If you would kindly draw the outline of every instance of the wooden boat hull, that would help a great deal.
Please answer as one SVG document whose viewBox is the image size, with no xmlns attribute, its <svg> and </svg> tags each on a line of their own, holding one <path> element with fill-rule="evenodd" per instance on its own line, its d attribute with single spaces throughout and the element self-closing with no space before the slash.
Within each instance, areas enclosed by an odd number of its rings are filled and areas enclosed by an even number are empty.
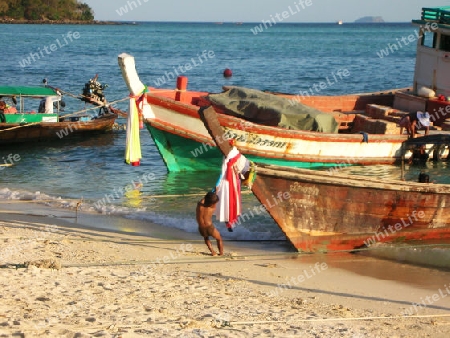
<svg viewBox="0 0 450 338">
<path fill-rule="evenodd" d="M 390 180 L 381 180 L 371 177 L 336 174 L 328 172 L 272 166 L 259 165 L 252 191 L 278 225 L 295 248 L 304 252 L 348 250 L 383 242 L 435 239 L 450 239 L 450 186 L 441 184 L 428 184 Z"/>
<path fill-rule="evenodd" d="M 78 135 L 85 135 L 106 132 L 111 130 L 117 117 L 117 114 L 108 114 L 96 119 L 87 121 L 67 122 L 44 122 L 24 124 L 14 123 L 0 123 L 0 144 L 23 143 L 33 141 L 55 140 L 68 138 Z"/>
<path fill-rule="evenodd" d="M 402 154 L 402 144 L 408 138 L 403 135 L 370 135 L 368 142 L 364 142 L 362 134 L 331 134 L 288 129 L 258 125 L 239 118 L 218 113 L 220 123 L 225 130 L 226 139 L 235 139 L 237 147 L 250 159 L 262 163 L 307 168 L 311 168 L 327 166 L 389 164 L 400 161 Z M 149 93 L 146 98 L 152 109 L 153 117 L 145 119 L 146 125 L 169 171 L 196 170 L 216 170 L 222 161 L 222 155 L 217 148 L 198 115 L 198 106 L 182 103 L 157 94 Z"/>
<path fill-rule="evenodd" d="M 298 130 L 293 130 L 256 124 L 240 118 L 223 114 L 220 107 L 215 107 L 221 125 L 225 130 L 227 140 L 235 139 L 237 148 L 250 159 L 261 163 L 308 168 L 332 166 L 392 164 L 400 161 L 405 152 L 403 146 L 408 136 L 397 134 L 384 134 L 376 132 L 357 134 L 342 133 L 336 134 Z M 202 92 L 186 91 L 187 78 L 180 77 L 177 82 L 177 90 L 148 89 L 140 80 L 135 68 L 134 58 L 127 54 L 121 54 L 118 59 L 124 79 L 131 94 L 133 103 L 138 97 L 140 102 L 146 101 L 147 109 L 142 108 L 145 123 L 169 171 L 198 170 L 216 170 L 220 165 L 222 156 L 199 117 L 198 110 L 211 104 L 205 97 L 208 93 Z M 301 99 L 304 104 L 339 117 L 339 122 L 351 124 L 355 117 L 355 113 L 365 109 L 368 104 L 379 105 L 392 105 L 396 96 L 391 92 L 354 95 L 309 97 Z M 300 100 L 298 96 L 276 94 L 290 100 Z M 146 99 L 141 101 L 144 92 Z M 381 108 L 381 113 L 388 113 Z M 396 127 L 395 122 L 389 121 Z"/>
</svg>

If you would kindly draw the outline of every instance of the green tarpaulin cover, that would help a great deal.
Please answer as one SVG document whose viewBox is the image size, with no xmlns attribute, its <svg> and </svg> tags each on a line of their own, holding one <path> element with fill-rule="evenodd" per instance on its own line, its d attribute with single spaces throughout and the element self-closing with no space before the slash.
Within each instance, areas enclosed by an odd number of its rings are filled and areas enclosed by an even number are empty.
<svg viewBox="0 0 450 338">
<path fill-rule="evenodd" d="M 246 120 L 260 124 L 272 126 L 277 126 L 289 129 L 316 131 L 328 133 L 337 133 L 339 125 L 333 116 L 322 112 L 316 109 L 297 102 L 272 94 L 265 93 L 258 90 L 239 87 L 226 87 L 224 93 L 214 94 L 210 94 L 206 97 L 212 105 L 222 109 L 227 114 L 243 118 Z"/>
</svg>

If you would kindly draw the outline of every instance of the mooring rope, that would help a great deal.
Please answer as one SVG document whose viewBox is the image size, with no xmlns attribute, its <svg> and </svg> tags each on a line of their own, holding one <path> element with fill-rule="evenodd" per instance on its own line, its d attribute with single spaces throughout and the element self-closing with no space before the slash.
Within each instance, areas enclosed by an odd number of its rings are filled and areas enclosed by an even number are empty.
<svg viewBox="0 0 450 338">
<path fill-rule="evenodd" d="M 321 322 L 334 321 L 342 321 L 363 320 L 385 319 L 413 318 L 424 318 L 445 317 L 450 317 L 450 314 L 436 314 L 434 315 L 419 315 L 397 316 L 378 316 L 360 317 L 356 317 L 334 318 L 321 318 L 323 319 L 317 318 L 311 319 L 295 320 L 298 322 L 316 322 L 323 321 Z"/>
<path fill-rule="evenodd" d="M 20 128 L 32 126 L 38 124 L 42 123 L 40 122 L 33 122 L 31 123 L 21 124 L 21 125 L 1 130 L 0 131 L 1 132 L 3 132 L 12 130 Z"/>
<path fill-rule="evenodd" d="M 187 320 L 172 320 L 161 322 L 150 322 L 146 321 L 141 324 L 125 324 L 121 325 L 116 322 L 106 322 L 100 326 L 89 326 L 77 325 L 77 330 L 114 330 L 116 331 L 122 328 L 125 329 L 133 329 L 135 330 L 156 325 L 176 326 L 178 331 L 181 324 L 186 324 L 188 325 L 192 323 L 203 324 L 207 324 L 194 320 L 185 319 Z M 434 318 L 449 317 L 450 314 L 437 314 L 433 315 L 425 315 L 403 316 L 387 316 L 360 317 L 332 318 L 296 320 L 296 322 L 316 322 L 320 321 L 324 322 L 335 321 L 374 320 L 378 319 L 382 320 L 393 319 L 426 318 Z M 273 324 L 287 324 L 288 320 L 276 320 L 254 321 L 235 321 L 211 320 L 209 323 L 211 329 L 227 329 L 233 327 L 233 325 L 250 325 Z M 44 328 L 40 328 L 35 325 L 32 326 L 26 323 L 25 323 L 28 327 L 24 330 L 29 331 L 42 331 Z M 191 326 L 191 328 L 195 328 L 195 326 Z M 207 329 L 203 326 L 204 329 Z"/>
<path fill-rule="evenodd" d="M 71 114 L 63 115 L 60 117 L 65 117 L 63 118 L 75 116 L 88 111 L 98 109 L 104 106 L 96 106 L 94 107 L 88 108 L 75 112 Z M 108 103 L 108 105 L 110 105 L 114 104 L 128 100 L 129 100 L 129 97 L 128 97 Z M 107 107 L 107 105 L 103 105 L 106 107 Z"/>
<path fill-rule="evenodd" d="M 80 100 L 84 99 L 82 98 L 91 99 L 91 97 L 81 94 L 80 95 L 76 95 L 66 91 L 62 90 L 58 88 L 49 86 L 50 87 L 60 92 L 64 95 L 67 95 Z M 110 103 L 108 102 L 102 103 L 104 102 L 98 102 L 103 104 L 100 106 L 96 106 L 97 108 L 100 107 L 105 107 L 110 106 L 110 105 L 121 101 L 114 101 Z M 124 99 L 123 100 L 129 99 L 128 97 Z"/>
<path fill-rule="evenodd" d="M 318 256 L 328 256 L 332 254 L 348 253 L 352 253 L 364 251 L 372 251 L 383 250 L 385 247 L 380 247 L 372 248 L 366 248 L 343 250 L 338 250 L 328 251 L 327 253 L 319 252 L 306 252 L 302 251 L 271 253 L 258 254 L 226 255 L 221 257 L 217 257 L 217 261 L 220 261 L 220 258 L 230 259 L 238 261 L 243 259 L 247 260 L 265 257 L 268 259 L 276 259 L 285 257 Z M 126 239 L 135 245 L 174 243 L 203 243 L 203 240 L 187 239 L 172 239 L 161 241 L 163 240 L 152 238 Z M 143 265 L 152 263 L 152 261 L 134 261 L 114 261 L 99 263 L 96 262 L 90 263 L 67 264 L 66 267 L 75 267 L 104 266 L 127 265 Z M 127 244 L 123 238 L 116 239 L 112 238 L 104 239 L 93 238 L 86 234 L 84 237 L 78 238 L 71 238 L 71 240 L 78 241 L 105 242 L 114 242 L 118 240 L 125 245 Z M 428 244 L 400 247 L 397 249 L 417 249 L 429 247 L 450 247 L 450 244 L 444 244 Z M 186 257 L 185 259 L 181 258 L 177 258 L 178 263 L 194 263 L 193 258 L 196 262 L 200 257 Z M 229 240 L 226 242 L 269 242 L 271 241 L 257 240 L 250 240 L 246 241 L 238 240 Z M 64 232 L 64 228 L 60 231 L 54 232 L 54 234 L 63 235 L 68 235 Z M 27 225 L 16 226 L 16 227 L 27 228 Z M 166 264 L 177 264 L 177 262 L 172 262 L 170 263 L 163 263 Z M 0 211 L 0 213 L 7 213 L 7 211 Z"/>
<path fill-rule="evenodd" d="M 142 195 L 138 197 L 146 199 L 156 198 L 160 198 L 179 197 L 200 196 L 204 196 L 205 195 L 205 191 L 201 193 L 182 194 L 174 194 L 168 195 L 170 194 L 158 195 Z M 251 191 L 247 190 L 243 191 L 242 190 L 241 194 L 251 194 Z"/>
<path fill-rule="evenodd" d="M 295 322 L 305 322 L 303 323 L 312 322 L 320 322 L 343 321 L 354 321 L 377 320 L 398 319 L 421 318 L 431 318 L 450 317 L 450 314 L 434 314 L 432 315 L 419 315 L 397 316 L 379 316 L 357 317 L 346 317 L 342 318 L 338 317 L 332 318 L 322 318 L 300 319 L 296 319 Z M 236 325 L 249 325 L 260 324 L 283 323 L 287 323 L 287 321 L 225 321 L 219 321 L 220 327 L 224 327 Z"/>
</svg>

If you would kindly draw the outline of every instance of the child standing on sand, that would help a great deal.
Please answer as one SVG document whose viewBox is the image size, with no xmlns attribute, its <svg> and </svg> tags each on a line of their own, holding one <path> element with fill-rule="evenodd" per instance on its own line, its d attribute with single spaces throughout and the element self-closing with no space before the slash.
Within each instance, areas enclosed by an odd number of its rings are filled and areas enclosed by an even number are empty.
<svg viewBox="0 0 450 338">
<path fill-rule="evenodd" d="M 215 211 L 216 205 L 219 200 L 218 196 L 213 192 L 208 192 L 202 200 L 198 202 L 196 210 L 196 217 L 198 225 L 198 229 L 201 235 L 203 236 L 205 243 L 213 256 L 217 255 L 216 254 L 208 237 L 211 236 L 216 239 L 219 252 L 219 255 L 223 255 L 223 242 L 221 236 L 219 232 L 214 226 L 212 222 L 212 217 Z"/>
</svg>

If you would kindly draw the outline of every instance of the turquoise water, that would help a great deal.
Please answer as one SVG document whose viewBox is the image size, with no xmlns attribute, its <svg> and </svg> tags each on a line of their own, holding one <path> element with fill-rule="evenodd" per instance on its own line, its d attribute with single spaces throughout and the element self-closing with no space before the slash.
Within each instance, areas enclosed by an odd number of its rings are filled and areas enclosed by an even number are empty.
<svg viewBox="0 0 450 338">
<path fill-rule="evenodd" d="M 128 93 L 117 64 L 117 56 L 124 51 L 134 56 L 142 80 L 150 86 L 175 87 L 172 79 L 163 84 L 179 66 L 191 65 L 190 69 L 182 74 L 189 76 L 189 89 L 219 92 L 224 85 L 237 85 L 272 91 L 294 93 L 306 91 L 340 71 L 346 71 L 350 74 L 315 94 L 327 95 L 375 91 L 412 86 L 415 59 L 415 43 L 380 58 L 380 52 L 403 37 L 413 34 L 415 28 L 409 24 L 382 24 L 378 25 L 290 24 L 277 25 L 257 35 L 252 34 L 253 24 L 171 23 L 146 23 L 135 25 L 86 26 L 82 25 L 0 25 L 0 47 L 2 51 L 3 84 L 34 85 L 47 78 L 49 84 L 79 95 L 85 82 L 98 73 L 101 82 L 109 85 L 105 93 L 110 102 L 128 97 Z M 148 133 L 143 130 L 141 134 L 143 159 L 140 167 L 127 166 L 123 162 L 125 134 L 122 130 L 84 140 L 72 141 L 61 140 L 49 143 L 1 147 L 0 158 L 5 158 L 10 154 L 19 154 L 21 159 L 12 167 L 4 169 L 0 178 L 0 195 L 4 198 L 18 198 L 25 196 L 83 200 L 82 208 L 87 211 L 116 214 L 125 214 L 129 217 L 149 220 L 195 233 L 194 207 L 200 196 L 214 185 L 217 178 L 215 174 L 168 174 Z M 240 230 L 224 236 L 229 239 L 284 239 L 283 235 L 267 215 L 243 224 Z M 433 179 L 448 183 L 449 167 L 445 164 L 427 164 L 426 168 L 406 167 L 406 175 L 412 179 L 422 170 L 430 171 Z M 376 176 L 398 178 L 400 169 L 388 166 L 343 169 L 356 173 L 372 173 Z M 128 197 L 118 193 L 124 187 L 151 175 L 151 180 L 144 181 L 141 195 Z M 66 97 L 68 110 L 79 110 L 85 106 L 81 103 Z M 250 195 L 244 195 L 244 210 L 259 203 Z M 230 79 L 222 78 L 224 68 L 232 69 L 234 76 Z M 203 63 L 195 62 L 205 51 L 214 57 L 203 58 Z M 117 107 L 127 111 L 127 102 L 120 102 Z"/>
</svg>

